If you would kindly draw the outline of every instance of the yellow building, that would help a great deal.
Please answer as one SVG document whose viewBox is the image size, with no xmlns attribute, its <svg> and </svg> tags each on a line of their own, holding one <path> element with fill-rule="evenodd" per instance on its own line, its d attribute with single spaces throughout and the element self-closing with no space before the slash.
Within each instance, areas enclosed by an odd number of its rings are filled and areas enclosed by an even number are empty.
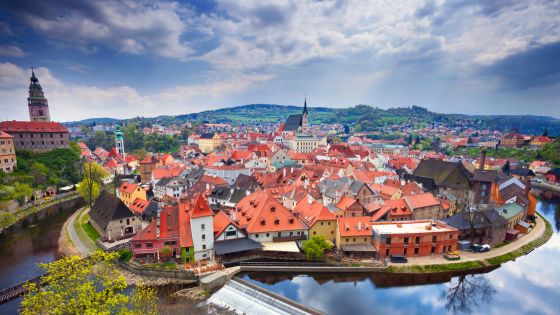
<svg viewBox="0 0 560 315">
<path fill-rule="evenodd" d="M 0 131 L 0 169 L 7 173 L 13 172 L 17 165 L 17 161 L 14 146 L 13 138 L 10 134 Z"/>
<path fill-rule="evenodd" d="M 143 200 L 147 200 L 147 195 L 146 190 L 136 184 L 124 182 L 118 190 L 118 196 L 123 202 L 129 208 L 137 198 Z"/>
<path fill-rule="evenodd" d="M 331 241 L 334 246 L 336 235 L 336 216 L 324 205 L 312 199 L 304 198 L 298 203 L 294 209 L 294 212 L 297 213 L 298 217 L 303 220 L 305 224 L 309 227 L 309 238 L 316 236 L 323 236 L 326 240 Z"/>
<path fill-rule="evenodd" d="M 221 138 L 218 133 L 211 134 L 213 133 L 203 133 L 198 140 L 198 144 L 199 148 L 202 153 L 210 153 L 214 151 L 222 144 Z"/>
</svg>

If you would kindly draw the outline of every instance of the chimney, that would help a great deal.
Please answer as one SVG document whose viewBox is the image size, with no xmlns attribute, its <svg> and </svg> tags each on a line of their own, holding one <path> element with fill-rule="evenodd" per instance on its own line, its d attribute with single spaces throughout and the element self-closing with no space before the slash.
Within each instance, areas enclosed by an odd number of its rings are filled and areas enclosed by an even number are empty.
<svg viewBox="0 0 560 315">
<path fill-rule="evenodd" d="M 484 170 L 486 157 L 486 150 L 484 149 L 482 149 L 480 153 L 480 157 L 479 168 L 482 172 Z"/>
</svg>

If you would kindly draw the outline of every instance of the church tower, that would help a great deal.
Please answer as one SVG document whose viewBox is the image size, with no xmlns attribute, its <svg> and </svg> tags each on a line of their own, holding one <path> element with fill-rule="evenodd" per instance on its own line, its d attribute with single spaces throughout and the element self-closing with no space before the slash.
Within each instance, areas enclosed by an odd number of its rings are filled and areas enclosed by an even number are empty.
<svg viewBox="0 0 560 315">
<path fill-rule="evenodd" d="M 50 117 L 47 99 L 45 97 L 38 79 L 35 75 L 32 68 L 32 75 L 30 79 L 30 84 L 29 88 L 28 107 L 29 111 L 30 121 L 39 121 L 50 122 Z"/>
<path fill-rule="evenodd" d="M 115 128 L 115 148 L 117 152 L 123 159 L 125 158 L 124 141 L 123 133 L 118 124 Z"/>
<path fill-rule="evenodd" d="M 309 131 L 308 112 L 306 100 L 306 97 L 304 101 L 304 106 L 302 116 L 301 129 L 302 133 L 308 133 Z"/>
</svg>

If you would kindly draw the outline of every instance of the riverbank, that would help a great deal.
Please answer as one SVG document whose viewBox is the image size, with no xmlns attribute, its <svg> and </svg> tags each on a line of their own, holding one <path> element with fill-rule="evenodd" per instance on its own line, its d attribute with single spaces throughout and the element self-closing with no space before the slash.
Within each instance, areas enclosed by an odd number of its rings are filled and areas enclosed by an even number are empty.
<svg viewBox="0 0 560 315">
<path fill-rule="evenodd" d="M 510 261 L 527 254 L 546 243 L 551 237 L 553 232 L 551 224 L 541 215 L 537 213 L 536 225 L 530 232 L 515 241 L 489 251 L 485 253 L 461 252 L 461 262 L 450 262 L 442 257 L 410 257 L 408 264 L 391 264 L 387 269 L 388 272 L 399 273 L 430 273 L 456 271 L 469 271 L 478 269 L 482 269 L 493 266 L 498 266 L 503 263 Z"/>
<path fill-rule="evenodd" d="M 43 212 L 49 212 L 51 208 L 52 210 L 62 205 L 64 208 L 67 203 L 71 203 L 70 207 L 74 207 L 73 202 L 74 201 L 78 203 L 83 204 L 83 198 L 77 193 L 73 192 L 57 198 L 54 198 L 37 206 L 31 206 L 13 213 L 15 220 L 10 220 L 5 222 L 5 226 L 0 226 L 0 232 L 5 233 L 10 230 L 19 225 L 20 227 L 25 222 L 31 223 L 36 221 L 47 215 L 47 214 Z"/>
</svg>

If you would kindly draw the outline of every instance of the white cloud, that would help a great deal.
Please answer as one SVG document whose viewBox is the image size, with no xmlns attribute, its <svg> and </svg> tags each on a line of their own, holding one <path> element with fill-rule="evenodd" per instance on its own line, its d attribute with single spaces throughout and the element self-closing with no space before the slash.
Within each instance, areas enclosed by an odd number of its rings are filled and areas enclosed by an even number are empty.
<svg viewBox="0 0 560 315">
<path fill-rule="evenodd" d="M 52 120 L 67 121 L 95 117 L 102 117 L 129 118 L 138 115 L 156 116 L 167 114 L 181 114 L 200 111 L 208 109 L 227 94 L 241 92 L 253 84 L 267 80 L 270 76 L 258 75 L 241 75 L 222 77 L 218 79 L 211 79 L 207 82 L 193 85 L 180 85 L 158 91 L 152 94 L 143 94 L 134 88 L 126 85 L 105 87 L 99 86 L 81 85 L 62 81 L 53 77 L 48 68 L 38 68 L 34 70 L 39 79 L 49 103 Z M 28 119 L 26 100 L 30 72 L 10 63 L 0 63 L 0 104 L 1 120 L 19 119 L 24 120 Z"/>
<path fill-rule="evenodd" d="M 16 57 L 20 57 L 24 56 L 24 52 L 17 46 L 13 45 L 3 45 L 5 46 L 0 46 L 0 55 Z"/>
</svg>

